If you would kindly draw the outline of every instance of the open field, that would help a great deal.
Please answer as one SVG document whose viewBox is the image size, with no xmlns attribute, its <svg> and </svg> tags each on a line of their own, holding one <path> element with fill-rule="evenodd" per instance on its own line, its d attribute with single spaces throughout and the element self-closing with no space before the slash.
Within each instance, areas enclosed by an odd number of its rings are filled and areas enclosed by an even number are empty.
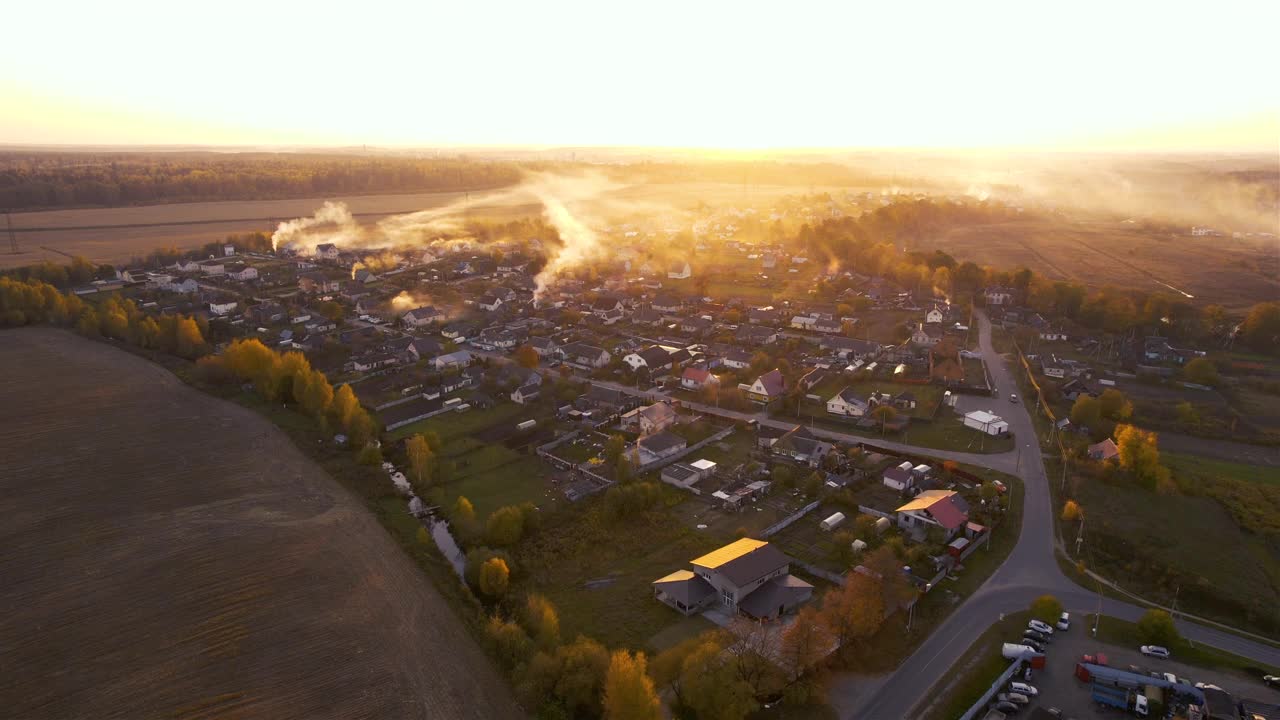
<svg viewBox="0 0 1280 720">
<path fill-rule="evenodd" d="M 932 247 L 950 253 L 958 259 L 1007 268 L 1027 266 L 1053 279 L 1068 279 L 1092 285 L 1112 285 L 1122 288 L 1172 292 L 1167 285 L 1193 295 L 1202 302 L 1216 302 L 1237 310 L 1280 293 L 1277 275 L 1277 241 L 1212 237 L 1171 236 L 1142 231 L 1133 226 L 1117 223 L 1074 223 L 1067 221 L 1030 220 L 1017 222 L 959 228 L 939 237 Z"/>
<path fill-rule="evenodd" d="M 503 681 L 437 591 L 365 508 L 296 448 L 286 436 L 250 410 L 197 392 L 163 369 L 117 349 L 53 329 L 0 331 L 0 511 L 3 515 L 0 603 L 7 615 L 0 634 L 4 655 L 0 702 L 7 716 L 27 718 L 102 717 L 210 718 L 215 717 L 515 717 L 520 715 Z"/>
<path fill-rule="evenodd" d="M 13 224 L 22 253 L 0 255 L 0 267 L 11 267 L 49 260 L 62 263 L 67 257 L 40 248 L 44 246 L 71 255 L 82 255 L 96 262 L 124 262 L 160 247 L 194 248 L 224 238 L 229 234 L 255 231 L 272 232 L 280 221 L 311 215 L 326 201 L 344 202 L 361 222 L 372 223 L 387 216 L 443 206 L 469 197 L 467 192 L 442 192 L 277 200 L 208 202 L 110 208 L 40 211 L 13 214 Z M 699 183 L 628 185 L 613 193 L 614 199 L 686 207 L 701 201 L 712 203 L 737 203 L 758 202 L 806 190 L 796 186 L 751 186 L 745 190 L 741 184 Z M 541 213 L 540 207 L 526 202 L 487 202 L 480 200 L 462 215 L 477 218 L 510 218 Z M 471 193 L 473 201 L 483 197 L 485 193 Z"/>
</svg>

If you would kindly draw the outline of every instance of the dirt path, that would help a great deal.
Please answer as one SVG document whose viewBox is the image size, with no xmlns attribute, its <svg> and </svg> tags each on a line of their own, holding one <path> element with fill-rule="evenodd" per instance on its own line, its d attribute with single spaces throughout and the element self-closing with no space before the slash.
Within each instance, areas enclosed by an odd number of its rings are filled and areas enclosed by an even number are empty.
<svg viewBox="0 0 1280 720">
<path fill-rule="evenodd" d="M 504 682 L 432 586 L 364 507 L 257 414 L 186 387 L 165 370 L 128 353 L 54 329 L 0 330 L 0 518 L 0 705 L 6 718 L 487 718 L 520 716 Z"/>
</svg>

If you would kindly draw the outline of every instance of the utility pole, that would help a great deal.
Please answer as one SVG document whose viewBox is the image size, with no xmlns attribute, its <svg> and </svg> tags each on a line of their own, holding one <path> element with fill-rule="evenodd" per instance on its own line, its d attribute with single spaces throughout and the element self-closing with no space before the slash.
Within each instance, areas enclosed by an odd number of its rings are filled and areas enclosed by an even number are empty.
<svg viewBox="0 0 1280 720">
<path fill-rule="evenodd" d="M 1079 559 L 1083 540 L 1083 530 L 1085 522 L 1085 518 L 1082 513 L 1081 517 L 1080 524 L 1076 541 L 1076 558 Z"/>
<path fill-rule="evenodd" d="M 9 237 L 11 248 L 11 253 L 16 254 L 20 253 L 18 242 L 16 238 L 16 234 L 13 227 L 11 213 L 6 211 L 7 230 Z"/>
</svg>

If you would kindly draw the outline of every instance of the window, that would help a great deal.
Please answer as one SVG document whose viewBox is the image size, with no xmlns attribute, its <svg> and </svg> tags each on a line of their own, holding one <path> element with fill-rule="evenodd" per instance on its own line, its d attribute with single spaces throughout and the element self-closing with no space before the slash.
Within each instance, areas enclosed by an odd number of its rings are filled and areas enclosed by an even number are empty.
<svg viewBox="0 0 1280 720">
<path fill-rule="evenodd" d="M 731 608 L 735 606 L 734 592 L 729 589 L 722 589 L 722 603 L 726 606 Z"/>
</svg>

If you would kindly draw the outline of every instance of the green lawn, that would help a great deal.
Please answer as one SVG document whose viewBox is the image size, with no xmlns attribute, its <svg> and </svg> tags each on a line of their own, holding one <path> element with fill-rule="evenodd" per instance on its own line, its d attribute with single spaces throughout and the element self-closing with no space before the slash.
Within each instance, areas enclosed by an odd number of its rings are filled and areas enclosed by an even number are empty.
<svg viewBox="0 0 1280 720">
<path fill-rule="evenodd" d="M 1180 479 L 1184 476 L 1198 481 L 1211 478 L 1235 480 L 1243 482 L 1256 482 L 1280 487 L 1280 468 L 1269 468 L 1256 465 L 1219 460 L 1196 455 L 1162 452 L 1161 459 L 1175 474 Z"/>
<path fill-rule="evenodd" d="M 507 505 L 513 505 L 528 501 L 543 508 L 553 505 L 559 496 L 550 489 L 544 477 L 546 466 L 536 456 L 522 455 L 498 446 L 490 445 L 480 452 L 468 454 L 465 458 L 475 458 L 479 465 L 460 469 L 453 480 L 444 485 L 445 499 L 451 506 L 458 496 L 465 496 L 473 504 L 477 518 L 483 522 L 494 510 Z"/>
<path fill-rule="evenodd" d="M 534 409 L 511 402 L 497 402 L 493 408 L 485 410 L 474 408 L 461 413 L 451 412 L 440 414 L 398 429 L 388 435 L 393 441 L 418 433 L 435 431 L 445 443 L 455 438 L 467 436 L 501 422 L 510 420 L 514 423 L 516 417 L 531 417 L 537 414 Z"/>
<path fill-rule="evenodd" d="M 1181 662 L 1208 669 L 1232 670 L 1256 677 L 1266 674 L 1280 675 L 1280 670 L 1203 644 L 1194 645 L 1184 640 L 1180 640 L 1169 647 L 1172 657 Z M 1098 623 L 1098 637 L 1101 641 L 1125 647 L 1136 648 L 1147 643 L 1141 637 L 1136 624 L 1104 615 Z M 1092 624 L 1096 614 L 1090 614 L 1083 620 L 1088 624 Z"/>
</svg>

